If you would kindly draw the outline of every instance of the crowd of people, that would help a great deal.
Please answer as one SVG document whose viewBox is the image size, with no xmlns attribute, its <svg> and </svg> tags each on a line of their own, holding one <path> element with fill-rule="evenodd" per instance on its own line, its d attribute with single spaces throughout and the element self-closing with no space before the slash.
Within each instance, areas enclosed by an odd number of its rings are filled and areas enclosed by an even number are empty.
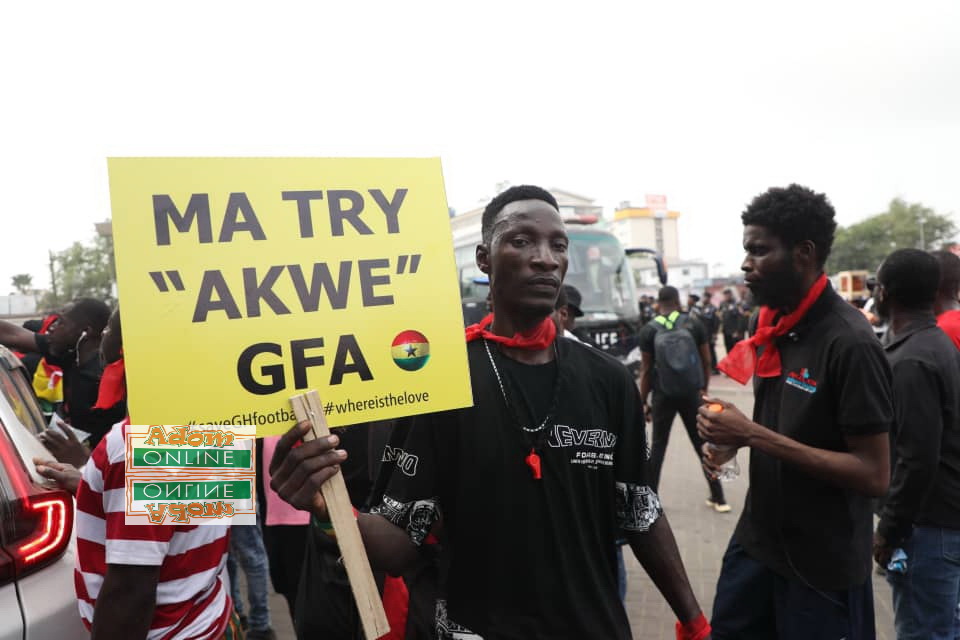
<svg viewBox="0 0 960 640">
<path fill-rule="evenodd" d="M 343 473 L 392 629 L 388 638 L 631 638 L 624 600 L 623 546 L 628 546 L 675 613 L 677 639 L 876 638 L 872 583 L 875 565 L 892 586 L 897 638 L 960 639 L 960 258 L 948 252 L 894 251 L 877 268 L 873 312 L 886 328 L 881 342 L 864 313 L 839 297 L 823 272 L 837 225 L 825 195 L 793 185 L 761 193 L 743 211 L 743 270 L 752 306 L 733 289 L 687 297 L 669 285 L 641 302 L 639 379 L 576 331 L 582 297 L 565 280 L 568 240 L 555 198 L 536 186 L 512 187 L 491 200 L 483 214 L 477 265 L 490 281 L 489 315 L 465 331 L 474 405 L 462 409 L 347 427 L 326 438 L 303 441 L 309 423 L 259 443 L 260 526 L 126 526 L 114 492 L 122 491 L 126 398 L 119 312 L 96 300 L 78 300 L 31 330 L 0 322 L 0 342 L 33 359 L 31 382 L 66 428 L 41 436 L 55 460 L 37 460 L 38 471 L 74 491 L 77 498 L 77 594 L 81 616 L 96 638 L 274 638 L 266 602 L 268 576 L 287 601 L 299 638 L 361 638 L 362 631 L 320 486 Z M 712 511 L 730 513 L 719 476 L 740 448 L 750 449 L 749 493 L 723 558 L 709 619 L 694 596 L 670 522 L 658 496 L 667 441 L 678 414 L 702 467 Z M 752 416 L 711 393 L 710 382 L 718 373 L 755 389 Z M 248 601 L 243 607 L 236 570 L 245 572 Z M 417 465 L 400 469 L 393 462 L 413 458 Z"/>
</svg>

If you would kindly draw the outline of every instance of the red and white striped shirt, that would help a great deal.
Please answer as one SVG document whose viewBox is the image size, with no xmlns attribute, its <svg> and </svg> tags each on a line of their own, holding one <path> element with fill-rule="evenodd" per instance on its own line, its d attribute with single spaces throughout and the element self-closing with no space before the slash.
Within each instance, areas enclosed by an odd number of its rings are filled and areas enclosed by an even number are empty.
<svg viewBox="0 0 960 640">
<path fill-rule="evenodd" d="M 225 566 L 229 540 L 229 526 L 215 525 L 194 526 L 176 525 L 126 525 L 124 511 L 125 469 L 124 460 L 126 423 L 121 423 L 114 426 L 93 451 L 84 469 L 77 493 L 76 529 L 77 533 L 77 568 L 75 572 L 75 584 L 81 616 L 85 625 L 91 627 L 97 598 L 109 564 L 160 566 L 156 605 L 147 640 L 204 640 L 217 638 L 223 633 L 233 606 L 221 573 Z"/>
</svg>

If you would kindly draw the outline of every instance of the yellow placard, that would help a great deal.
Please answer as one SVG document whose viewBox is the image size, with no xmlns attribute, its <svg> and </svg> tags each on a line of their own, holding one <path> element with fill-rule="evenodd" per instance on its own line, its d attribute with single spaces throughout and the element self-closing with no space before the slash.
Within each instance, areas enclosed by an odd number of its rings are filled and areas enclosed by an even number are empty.
<svg viewBox="0 0 960 640">
<path fill-rule="evenodd" d="M 307 389 L 318 389 L 331 427 L 462 407 L 472 403 L 459 294 L 446 201 L 439 159 L 177 158 L 113 158 L 108 161 L 130 417 L 133 424 L 254 424 L 259 435 L 281 434 L 296 422 L 288 398 Z"/>
</svg>

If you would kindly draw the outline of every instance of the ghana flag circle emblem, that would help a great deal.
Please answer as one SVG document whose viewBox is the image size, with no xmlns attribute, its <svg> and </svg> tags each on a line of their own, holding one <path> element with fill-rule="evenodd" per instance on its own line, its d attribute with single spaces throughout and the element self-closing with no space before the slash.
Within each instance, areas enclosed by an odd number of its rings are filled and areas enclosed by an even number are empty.
<svg viewBox="0 0 960 640">
<path fill-rule="evenodd" d="M 398 334 L 394 339 L 392 345 L 392 357 L 397 366 L 407 371 L 416 371 L 422 368 L 429 359 L 429 343 L 427 339 L 422 333 L 412 330 L 406 330 Z"/>
</svg>

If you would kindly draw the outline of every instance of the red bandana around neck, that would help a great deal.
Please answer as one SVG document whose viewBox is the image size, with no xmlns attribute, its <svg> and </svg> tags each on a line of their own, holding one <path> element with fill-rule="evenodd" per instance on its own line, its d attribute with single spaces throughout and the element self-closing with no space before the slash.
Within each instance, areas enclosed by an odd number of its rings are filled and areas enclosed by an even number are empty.
<svg viewBox="0 0 960 640">
<path fill-rule="evenodd" d="M 543 350 L 550 346 L 556 337 L 557 329 L 552 317 L 548 316 L 532 331 L 518 333 L 511 337 L 496 335 L 487 329 L 493 324 L 494 315 L 490 313 L 478 323 L 467 327 L 465 331 L 467 342 L 471 342 L 479 338 L 485 338 L 509 347 L 532 350 Z"/>
<path fill-rule="evenodd" d="M 718 365 L 719 370 L 742 385 L 746 384 L 754 374 L 762 378 L 778 377 L 781 373 L 781 362 L 780 355 L 773 340 L 788 333 L 804 316 L 812 305 L 820 297 L 828 283 L 828 278 L 822 273 L 795 310 L 788 314 L 781 316 L 774 326 L 773 322 L 778 310 L 765 306 L 761 307 L 756 332 L 751 338 L 740 341 Z M 756 354 L 758 347 L 765 347 L 758 360 Z"/>
<path fill-rule="evenodd" d="M 99 386 L 97 401 L 93 408 L 96 409 L 108 409 L 114 406 L 126 397 L 124 359 L 121 357 L 116 361 L 107 365 L 104 369 Z"/>
</svg>

